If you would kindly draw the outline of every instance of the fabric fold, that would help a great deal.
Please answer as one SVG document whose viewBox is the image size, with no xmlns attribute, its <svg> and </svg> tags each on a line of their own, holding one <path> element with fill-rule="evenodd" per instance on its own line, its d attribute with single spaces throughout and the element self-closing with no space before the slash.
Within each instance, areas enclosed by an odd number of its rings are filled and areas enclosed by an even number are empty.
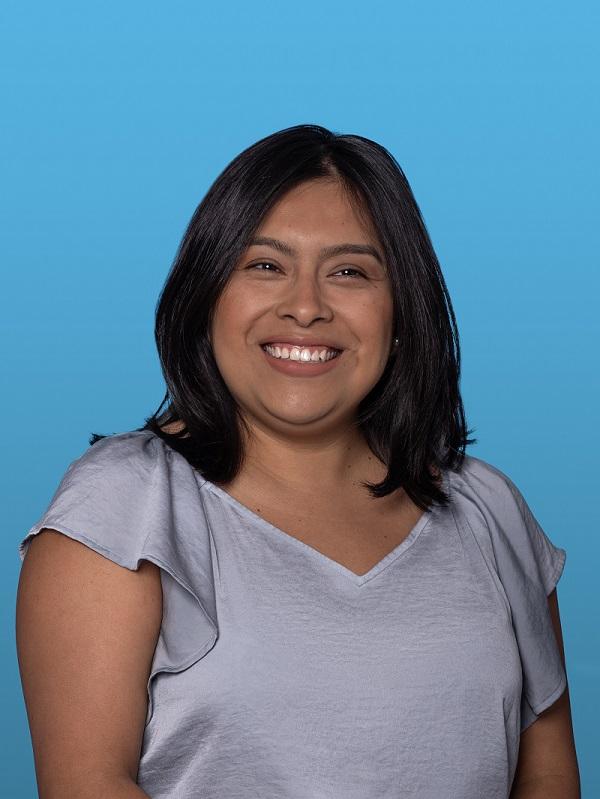
<svg viewBox="0 0 600 799">
<path fill-rule="evenodd" d="M 19 544 L 19 556 L 23 562 L 31 540 L 46 527 L 79 541 L 122 567 L 136 571 L 144 559 L 160 567 L 163 604 L 161 627 L 153 658 L 148 684 L 148 708 L 146 724 L 150 722 L 154 710 L 153 683 L 159 673 L 183 671 L 211 650 L 218 637 L 212 550 L 209 527 L 203 515 L 189 513 L 189 495 L 199 491 L 194 471 L 184 458 L 172 457 L 173 451 L 150 431 L 135 431 L 109 436 L 99 440 L 69 465 L 47 507 Z M 196 506 L 201 512 L 202 506 L 199 498 Z M 186 494 L 187 501 L 177 501 Z"/>
<path fill-rule="evenodd" d="M 555 587 L 562 574 L 566 560 L 566 551 L 552 543 L 534 516 L 522 493 L 508 476 L 496 467 L 473 456 L 468 456 L 468 467 L 457 473 L 454 488 L 464 502 L 471 503 L 477 507 L 489 531 L 496 567 L 510 607 L 512 622 L 521 657 L 523 677 L 523 693 L 521 705 L 521 733 L 563 693 L 567 683 L 566 675 L 550 614 L 547 597 Z M 462 513 L 459 500 L 456 511 Z"/>
</svg>

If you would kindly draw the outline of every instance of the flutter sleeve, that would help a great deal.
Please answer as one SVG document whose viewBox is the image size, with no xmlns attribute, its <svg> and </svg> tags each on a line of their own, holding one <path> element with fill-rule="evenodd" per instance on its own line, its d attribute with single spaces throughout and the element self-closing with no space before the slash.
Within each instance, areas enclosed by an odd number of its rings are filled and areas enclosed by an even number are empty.
<svg viewBox="0 0 600 799">
<path fill-rule="evenodd" d="M 514 501 L 514 530 L 519 534 L 505 537 L 501 554 L 503 579 L 513 610 L 513 618 L 517 629 L 524 669 L 524 685 L 521 706 L 521 732 L 537 719 L 540 713 L 552 705 L 567 687 L 567 678 L 556 639 L 546 598 L 555 588 L 563 572 L 566 561 L 566 550 L 553 543 L 538 522 L 520 490 L 508 476 L 504 475 L 510 494 L 507 504 L 512 509 Z"/>
<path fill-rule="evenodd" d="M 555 588 L 563 572 L 566 560 L 566 550 L 554 544 L 539 524 L 520 490 L 504 472 L 480 459 L 469 456 L 467 463 L 465 484 L 484 517 L 489 531 L 497 570 L 510 606 L 513 627 L 521 658 L 523 681 L 521 705 L 521 733 L 537 719 L 539 715 L 558 699 L 567 686 L 567 678 L 548 605 L 548 596 Z"/>
<path fill-rule="evenodd" d="M 147 725 L 153 714 L 153 681 L 159 673 L 181 671 L 205 655 L 213 647 L 218 635 L 209 525 L 203 524 L 202 509 L 191 468 L 181 456 L 174 458 L 165 443 L 149 431 L 135 431 L 104 437 L 69 465 L 45 510 L 19 544 L 19 556 L 23 562 L 33 537 L 48 527 L 80 542 L 124 568 L 137 571 L 142 560 L 153 562 L 160 568 L 163 612 L 160 632 L 153 658 L 148 685 Z"/>
</svg>

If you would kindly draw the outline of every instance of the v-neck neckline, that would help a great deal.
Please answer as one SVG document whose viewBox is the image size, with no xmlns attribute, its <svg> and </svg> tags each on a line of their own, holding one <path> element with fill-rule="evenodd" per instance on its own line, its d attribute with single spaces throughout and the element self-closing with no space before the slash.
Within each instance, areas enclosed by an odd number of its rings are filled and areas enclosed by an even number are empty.
<svg viewBox="0 0 600 799">
<path fill-rule="evenodd" d="M 363 574 L 358 574 L 334 559 L 326 555 L 310 545 L 274 525 L 239 501 L 225 490 L 208 480 L 204 479 L 201 485 L 229 504 L 256 526 L 266 531 L 269 535 L 274 536 L 280 541 L 288 543 L 301 549 L 310 557 L 324 566 L 338 572 L 359 587 L 367 583 L 378 575 L 412 546 L 432 520 L 439 507 L 436 503 L 432 504 L 428 510 L 424 511 L 403 540 Z M 444 490 L 448 492 L 448 477 L 445 470 L 442 475 L 442 483 Z"/>
</svg>

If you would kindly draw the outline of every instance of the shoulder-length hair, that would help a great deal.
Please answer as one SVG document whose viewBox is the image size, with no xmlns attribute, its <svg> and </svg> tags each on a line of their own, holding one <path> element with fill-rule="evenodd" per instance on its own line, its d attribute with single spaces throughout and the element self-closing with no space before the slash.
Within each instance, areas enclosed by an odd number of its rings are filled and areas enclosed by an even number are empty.
<svg viewBox="0 0 600 799">
<path fill-rule="evenodd" d="M 242 151 L 218 176 L 194 212 L 177 251 L 156 305 L 155 338 L 167 390 L 159 407 L 138 430 L 151 430 L 181 455 L 210 482 L 227 484 L 237 473 L 244 461 L 241 414 L 217 367 L 209 338 L 213 309 L 232 272 L 266 213 L 287 191 L 307 180 L 330 177 L 339 180 L 356 207 L 369 213 L 385 255 L 393 296 L 394 334 L 400 341 L 382 376 L 358 407 L 356 421 L 373 453 L 387 466 L 387 476 L 379 483 L 363 483 L 373 497 L 383 497 L 401 486 L 418 506 L 426 510 L 434 500 L 446 506 L 450 498 L 437 481 L 441 470 L 462 465 L 466 445 L 477 440 L 468 439 L 463 405 L 459 389 L 460 349 L 456 320 L 443 275 L 418 206 L 401 167 L 383 146 L 360 135 L 338 134 L 318 125 L 301 124 L 275 132 Z M 178 431 L 167 433 L 163 428 L 174 424 Z M 90 444 L 104 436 L 93 434 Z"/>
</svg>

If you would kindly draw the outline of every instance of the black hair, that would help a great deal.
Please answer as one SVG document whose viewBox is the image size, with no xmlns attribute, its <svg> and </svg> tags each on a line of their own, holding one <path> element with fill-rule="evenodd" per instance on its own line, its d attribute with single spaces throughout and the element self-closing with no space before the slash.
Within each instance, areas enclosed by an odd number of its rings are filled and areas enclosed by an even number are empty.
<svg viewBox="0 0 600 799">
<path fill-rule="evenodd" d="M 422 215 L 402 169 L 387 148 L 360 135 L 339 134 L 315 124 L 301 124 L 275 132 L 242 151 L 218 176 L 194 212 L 177 251 L 156 305 L 155 338 L 167 390 L 158 409 L 137 430 L 151 430 L 179 453 L 210 482 L 225 484 L 234 478 L 243 462 L 242 416 L 216 365 L 210 341 L 213 309 L 234 268 L 264 216 L 284 193 L 305 181 L 322 178 L 338 179 L 356 206 L 369 214 L 383 248 L 393 295 L 394 334 L 400 341 L 377 384 L 360 403 L 356 420 L 371 450 L 387 466 L 387 474 L 381 483 L 363 483 L 373 497 L 382 497 L 401 487 L 422 510 L 434 502 L 446 505 L 450 498 L 436 480 L 442 470 L 462 466 L 466 445 L 477 441 L 469 438 L 459 386 L 460 372 L 459 334 L 449 294 Z M 178 432 L 166 432 L 163 428 L 175 424 Z M 91 444 L 105 436 L 92 433 Z"/>
</svg>

